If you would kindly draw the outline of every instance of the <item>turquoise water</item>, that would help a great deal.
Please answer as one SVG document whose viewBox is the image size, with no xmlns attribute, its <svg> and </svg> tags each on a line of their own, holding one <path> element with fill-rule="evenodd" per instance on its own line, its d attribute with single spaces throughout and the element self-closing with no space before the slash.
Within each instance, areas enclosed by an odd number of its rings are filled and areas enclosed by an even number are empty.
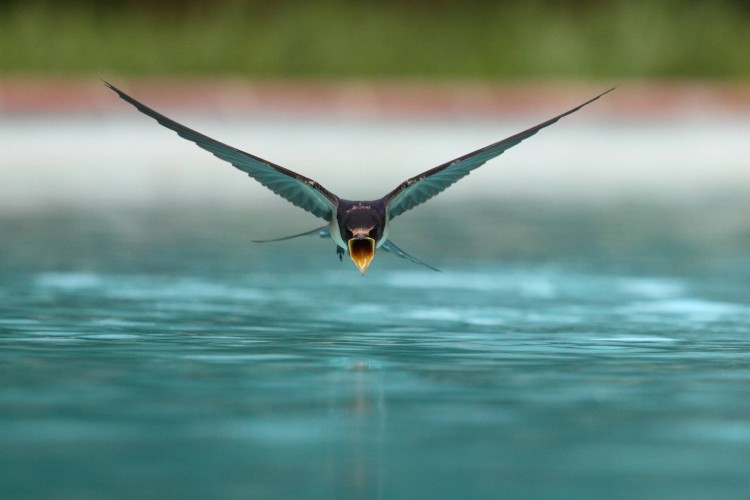
<svg viewBox="0 0 750 500">
<path fill-rule="evenodd" d="M 214 210 L 38 213 L 2 216 L 0 249 L 0 497 L 5 498 L 693 498 L 745 498 L 750 488 L 750 226 L 741 207 L 701 209 L 642 207 L 567 209 L 509 204 L 465 209 L 472 223 L 423 208 L 393 227 L 393 241 L 443 271 L 439 274 L 380 253 L 363 279 L 351 262 L 338 263 L 332 243 L 313 238 L 260 247 L 249 240 L 307 229 L 304 220 L 280 221 L 284 228 L 260 226 L 253 211 Z"/>
</svg>

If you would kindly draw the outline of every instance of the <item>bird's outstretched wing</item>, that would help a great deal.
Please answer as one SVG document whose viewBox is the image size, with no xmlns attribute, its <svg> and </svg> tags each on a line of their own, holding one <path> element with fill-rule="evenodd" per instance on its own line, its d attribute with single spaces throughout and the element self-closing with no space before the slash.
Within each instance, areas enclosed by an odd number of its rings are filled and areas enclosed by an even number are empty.
<svg viewBox="0 0 750 500">
<path fill-rule="evenodd" d="M 182 137 L 192 142 L 221 159 L 226 161 L 243 171 L 278 195 L 284 198 L 293 204 L 327 221 L 331 220 L 335 215 L 338 202 L 338 197 L 313 180 L 278 165 L 215 140 L 180 124 L 170 119 L 137 101 L 109 83 L 103 82 L 127 102 L 162 125 L 172 130 Z"/>
<path fill-rule="evenodd" d="M 423 203 L 440 193 L 475 169 L 526 139 L 534 135 L 540 130 L 555 123 L 560 119 L 575 112 L 613 90 L 612 88 L 568 111 L 524 131 L 480 149 L 433 168 L 407 180 L 383 198 L 388 207 L 389 217 L 391 219 Z"/>
<path fill-rule="evenodd" d="M 440 270 L 433 267 L 432 266 L 421 261 L 403 251 L 389 240 L 386 240 L 381 247 L 384 250 L 394 254 L 399 257 L 406 259 L 435 271 L 440 272 Z"/>
<path fill-rule="evenodd" d="M 325 226 L 319 227 L 305 232 L 283 237 L 261 240 L 251 240 L 255 243 L 265 243 L 282 241 L 304 236 L 312 235 L 316 234 L 322 238 L 327 238 L 331 236 L 329 227 L 327 225 Z"/>
</svg>

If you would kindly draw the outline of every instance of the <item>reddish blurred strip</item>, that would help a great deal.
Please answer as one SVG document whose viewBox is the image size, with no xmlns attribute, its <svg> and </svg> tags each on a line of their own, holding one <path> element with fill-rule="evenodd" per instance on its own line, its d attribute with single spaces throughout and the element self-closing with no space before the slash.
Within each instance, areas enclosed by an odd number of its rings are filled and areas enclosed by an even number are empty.
<svg viewBox="0 0 750 500">
<path fill-rule="evenodd" d="M 146 103 L 164 110 L 181 109 L 213 114 L 263 114 L 349 116 L 354 117 L 489 117 L 552 113 L 607 88 L 609 83 L 502 82 L 497 84 L 464 82 L 363 82 L 247 81 L 232 79 L 206 80 L 134 80 L 113 78 L 111 82 Z M 654 118 L 704 114 L 743 115 L 750 114 L 750 83 L 722 83 L 684 82 L 672 83 L 626 82 L 590 111 L 588 115 L 612 115 L 624 118 Z M 0 112 L 21 114 L 106 113 L 124 110 L 122 104 L 99 80 L 27 78 L 0 78 Z"/>
</svg>

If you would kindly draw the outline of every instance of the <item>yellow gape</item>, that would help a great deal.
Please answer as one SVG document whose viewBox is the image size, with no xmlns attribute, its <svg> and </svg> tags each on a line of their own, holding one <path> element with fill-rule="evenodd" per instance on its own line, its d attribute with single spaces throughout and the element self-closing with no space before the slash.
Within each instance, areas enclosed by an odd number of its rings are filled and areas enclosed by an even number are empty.
<svg viewBox="0 0 750 500">
<path fill-rule="evenodd" d="M 373 238 L 366 237 L 362 238 L 353 238 L 348 240 L 349 253 L 352 260 L 360 271 L 362 275 L 364 275 L 375 254 L 375 248 L 376 244 Z"/>
</svg>

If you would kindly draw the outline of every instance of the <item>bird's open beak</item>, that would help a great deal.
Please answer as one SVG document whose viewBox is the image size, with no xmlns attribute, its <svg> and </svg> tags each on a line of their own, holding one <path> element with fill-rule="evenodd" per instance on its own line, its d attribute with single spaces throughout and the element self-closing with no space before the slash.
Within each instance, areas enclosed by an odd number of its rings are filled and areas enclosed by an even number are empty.
<svg viewBox="0 0 750 500">
<path fill-rule="evenodd" d="M 374 256 L 375 252 L 376 244 L 374 239 L 367 237 L 357 237 L 348 240 L 349 253 L 352 260 L 360 271 L 363 276 Z"/>
</svg>

